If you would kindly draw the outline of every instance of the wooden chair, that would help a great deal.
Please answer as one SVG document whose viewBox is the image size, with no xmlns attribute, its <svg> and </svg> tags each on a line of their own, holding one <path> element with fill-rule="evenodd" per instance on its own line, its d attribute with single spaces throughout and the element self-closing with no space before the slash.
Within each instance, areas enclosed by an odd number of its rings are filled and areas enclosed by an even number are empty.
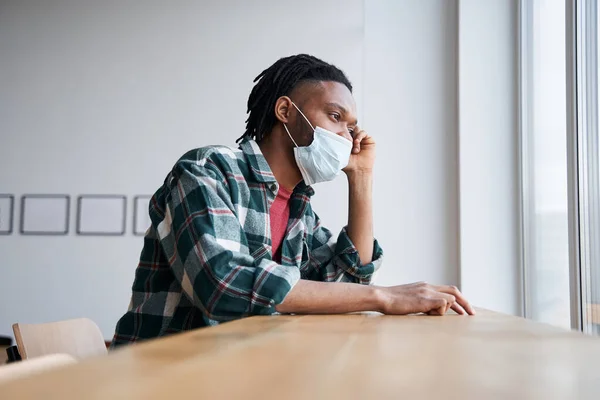
<svg viewBox="0 0 600 400">
<path fill-rule="evenodd" d="M 94 322 L 86 318 L 39 324 L 13 324 L 13 330 L 19 352 L 23 360 L 50 354 L 66 354 L 78 359 L 99 355 L 106 355 L 107 351 L 101 331 Z"/>
<path fill-rule="evenodd" d="M 7 349 L 12 346 L 12 339 L 9 337 L 0 336 L 0 364 L 4 364 L 7 360 Z"/>
<path fill-rule="evenodd" d="M 62 366 L 73 364 L 77 362 L 75 358 L 66 354 L 52 354 L 32 359 L 13 363 L 0 366 L 0 383 L 19 378 Z"/>
</svg>

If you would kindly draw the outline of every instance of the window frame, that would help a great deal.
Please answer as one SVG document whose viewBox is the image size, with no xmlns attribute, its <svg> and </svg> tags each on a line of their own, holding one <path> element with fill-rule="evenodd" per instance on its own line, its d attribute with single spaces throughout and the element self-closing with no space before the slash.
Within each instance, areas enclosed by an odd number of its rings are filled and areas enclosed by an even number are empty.
<svg viewBox="0 0 600 400">
<path fill-rule="evenodd" d="M 565 0 L 566 12 L 566 36 L 565 40 L 566 48 L 566 77 L 567 111 L 567 161 L 568 195 L 569 257 L 571 328 L 582 331 L 583 325 L 582 315 L 580 247 L 580 239 L 579 235 L 580 227 L 579 215 L 578 152 L 579 141 L 577 136 L 578 128 L 578 102 L 576 88 L 578 84 L 578 57 L 576 44 L 578 39 L 578 26 L 576 22 L 577 8 L 576 0 Z"/>
<path fill-rule="evenodd" d="M 532 310 L 530 285 L 531 275 L 531 268 L 534 264 L 535 253 L 532 249 L 531 237 L 533 229 L 533 203 L 530 195 L 533 181 L 530 155 L 530 146 L 533 125 L 531 120 L 532 110 L 531 95 L 533 91 L 533 84 L 530 78 L 533 72 L 531 56 L 533 52 L 533 36 L 532 32 L 533 18 L 533 4 L 531 0 L 524 0 L 519 2 L 518 15 L 519 26 L 518 39 L 518 124 L 519 128 L 518 137 L 518 174 L 519 180 L 518 184 L 519 208 L 518 224 L 520 228 L 519 236 L 519 244 L 520 279 L 522 298 L 522 315 L 526 318 L 532 318 Z"/>
</svg>

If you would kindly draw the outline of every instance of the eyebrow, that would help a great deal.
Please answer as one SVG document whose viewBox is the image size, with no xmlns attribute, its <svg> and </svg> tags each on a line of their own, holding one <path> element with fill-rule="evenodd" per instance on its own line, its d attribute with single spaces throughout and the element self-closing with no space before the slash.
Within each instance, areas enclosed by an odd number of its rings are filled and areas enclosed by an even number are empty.
<svg viewBox="0 0 600 400">
<path fill-rule="evenodd" d="M 344 107 L 340 104 L 335 102 L 330 102 L 325 104 L 327 106 L 339 109 L 343 114 L 349 114 L 349 111 Z M 356 125 L 358 124 L 358 120 L 356 119 L 355 119 L 353 124 L 351 125 Z"/>
</svg>

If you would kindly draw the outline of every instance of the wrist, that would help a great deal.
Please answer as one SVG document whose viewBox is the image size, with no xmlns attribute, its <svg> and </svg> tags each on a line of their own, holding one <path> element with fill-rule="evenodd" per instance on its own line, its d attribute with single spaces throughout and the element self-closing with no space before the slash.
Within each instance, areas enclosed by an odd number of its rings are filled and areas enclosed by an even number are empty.
<svg viewBox="0 0 600 400">
<path fill-rule="evenodd" d="M 373 169 L 358 169 L 360 170 L 356 170 L 344 171 L 350 183 L 355 182 L 363 182 L 367 181 L 368 182 L 372 180 L 373 173 Z"/>
<path fill-rule="evenodd" d="M 373 310 L 381 313 L 385 313 L 386 308 L 387 310 L 388 300 L 386 294 L 385 288 L 377 286 L 369 286 L 372 290 L 372 294 L 371 298 L 373 299 Z"/>
</svg>

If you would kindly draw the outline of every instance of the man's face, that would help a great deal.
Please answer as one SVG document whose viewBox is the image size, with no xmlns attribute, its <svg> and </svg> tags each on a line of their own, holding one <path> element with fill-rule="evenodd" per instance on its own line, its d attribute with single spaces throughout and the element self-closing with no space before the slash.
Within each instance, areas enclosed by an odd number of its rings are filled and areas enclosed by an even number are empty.
<svg viewBox="0 0 600 400">
<path fill-rule="evenodd" d="M 318 126 L 337 134 L 351 141 L 355 129 L 357 125 L 356 104 L 351 92 L 345 85 L 335 82 L 324 82 L 314 83 L 310 82 L 301 85 L 291 93 L 290 97 L 314 127 Z M 289 125 L 291 133 L 299 146 L 309 146 L 312 142 L 314 133 L 310 126 L 293 105 L 290 109 Z"/>
</svg>

